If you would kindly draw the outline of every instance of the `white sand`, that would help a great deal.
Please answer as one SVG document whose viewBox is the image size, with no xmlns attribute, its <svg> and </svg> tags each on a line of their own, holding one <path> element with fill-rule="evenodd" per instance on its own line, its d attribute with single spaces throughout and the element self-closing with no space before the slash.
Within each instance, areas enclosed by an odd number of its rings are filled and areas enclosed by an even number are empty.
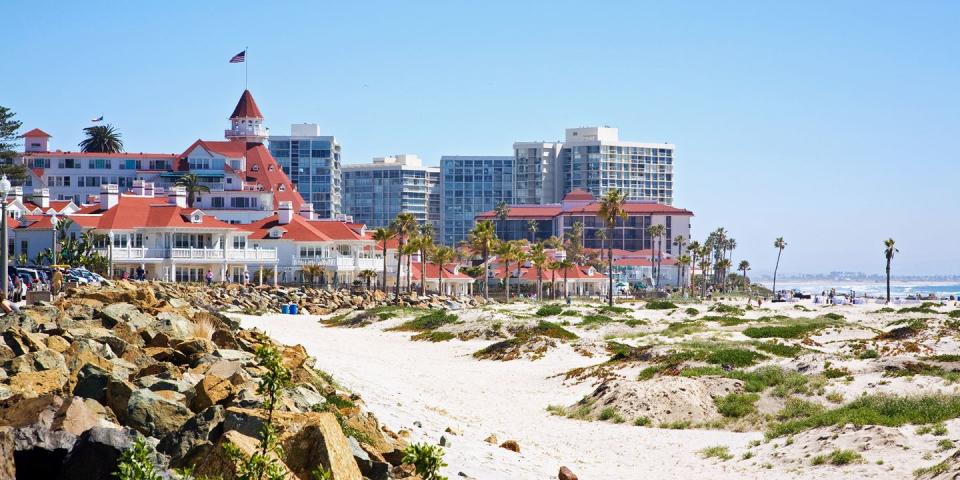
<svg viewBox="0 0 960 480">
<path fill-rule="evenodd" d="M 703 430 L 667 430 L 604 422 L 587 422 L 552 416 L 544 410 L 548 404 L 569 405 L 590 391 L 591 386 L 564 387 L 559 380 L 546 378 L 574 367 L 597 363 L 597 359 L 583 358 L 565 344 L 539 361 L 477 361 L 469 355 L 490 341 L 410 342 L 407 334 L 381 331 L 390 321 L 364 328 L 326 328 L 317 323 L 318 317 L 276 315 L 260 317 L 241 316 L 244 327 L 260 327 L 276 340 L 288 344 L 303 344 L 318 361 L 318 367 L 333 374 L 345 386 L 361 394 L 369 408 L 392 430 L 411 429 L 413 440 L 437 443 L 447 426 L 462 430 L 463 436 L 446 435 L 453 445 L 445 449 L 448 466 L 443 472 L 453 480 L 461 472 L 480 480 L 556 479 L 560 465 L 567 465 L 583 480 L 605 479 L 778 478 L 823 478 L 823 472 L 788 472 L 773 465 L 773 470 L 761 469 L 747 461 L 732 460 L 727 462 L 703 459 L 696 453 L 707 446 L 726 445 L 734 452 L 742 452 L 749 441 L 762 438 L 761 434 Z M 482 441 L 491 433 L 503 440 L 516 439 L 522 448 L 519 455 Z M 421 421 L 423 428 L 414 427 L 414 421 Z"/>
</svg>

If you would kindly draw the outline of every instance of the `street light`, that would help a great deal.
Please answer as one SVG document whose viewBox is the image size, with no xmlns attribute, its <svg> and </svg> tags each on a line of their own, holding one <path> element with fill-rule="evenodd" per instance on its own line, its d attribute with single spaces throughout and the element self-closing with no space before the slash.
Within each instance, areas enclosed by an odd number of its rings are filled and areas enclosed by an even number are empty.
<svg viewBox="0 0 960 480">
<path fill-rule="evenodd" d="M 7 208 L 6 199 L 12 187 L 11 183 L 4 174 L 0 179 L 0 213 L 2 217 L 0 221 L 0 251 L 0 265 L 2 265 L 2 272 L 0 272 L 0 282 L 3 292 L 1 298 L 5 300 L 8 298 L 8 238 Z"/>
<path fill-rule="evenodd" d="M 52 248 L 52 257 L 53 265 L 58 265 L 57 250 L 57 227 L 58 219 L 55 213 L 51 217 L 51 223 L 53 239 Z"/>
</svg>

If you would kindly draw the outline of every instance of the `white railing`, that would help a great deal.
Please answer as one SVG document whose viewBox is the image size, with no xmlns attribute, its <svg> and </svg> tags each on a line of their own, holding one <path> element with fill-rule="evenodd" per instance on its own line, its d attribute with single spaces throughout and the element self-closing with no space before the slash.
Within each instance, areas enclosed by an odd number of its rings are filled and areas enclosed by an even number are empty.
<svg viewBox="0 0 960 480">
<path fill-rule="evenodd" d="M 111 250 L 106 248 L 97 249 L 98 253 L 107 258 L 112 257 L 114 261 L 121 260 L 161 260 L 165 259 L 186 260 L 199 260 L 220 261 L 224 260 L 224 250 L 209 248 L 158 248 L 136 247 L 116 247 Z M 276 249 L 259 248 L 261 249 L 226 249 L 226 260 L 252 261 L 276 261 L 278 257 Z"/>
<path fill-rule="evenodd" d="M 369 269 L 374 270 L 382 269 L 383 265 L 382 259 L 370 258 L 360 258 L 356 259 L 347 256 L 329 257 L 304 257 L 294 256 L 293 263 L 294 266 L 316 265 L 327 268 L 338 270 L 365 270 Z M 388 269 L 391 268 L 388 261 Z"/>
</svg>

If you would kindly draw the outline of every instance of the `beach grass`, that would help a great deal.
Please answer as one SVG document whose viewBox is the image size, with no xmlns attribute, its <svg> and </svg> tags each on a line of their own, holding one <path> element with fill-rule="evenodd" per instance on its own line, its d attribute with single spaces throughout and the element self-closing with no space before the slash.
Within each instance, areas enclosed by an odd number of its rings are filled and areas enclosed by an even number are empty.
<svg viewBox="0 0 960 480">
<path fill-rule="evenodd" d="M 894 427 L 910 424 L 920 425 L 945 421 L 960 416 L 960 396 L 954 395 L 933 394 L 914 396 L 871 395 L 861 397 L 843 406 L 816 414 L 803 419 L 788 421 L 772 425 L 767 432 L 767 436 L 771 438 L 793 434 L 813 428 L 828 426 L 851 424 L 856 426 L 877 425 Z"/>
</svg>

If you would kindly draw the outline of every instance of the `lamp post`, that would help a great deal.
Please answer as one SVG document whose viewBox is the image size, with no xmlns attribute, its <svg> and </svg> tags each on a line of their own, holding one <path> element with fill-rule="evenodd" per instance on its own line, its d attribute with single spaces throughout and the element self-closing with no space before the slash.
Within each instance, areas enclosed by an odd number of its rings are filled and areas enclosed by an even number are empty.
<svg viewBox="0 0 960 480">
<path fill-rule="evenodd" d="M 58 219 L 55 213 L 51 217 L 51 225 L 52 229 L 53 241 L 51 249 L 52 253 L 52 265 L 58 265 L 57 244 L 57 227 Z"/>
<path fill-rule="evenodd" d="M 2 217 L 0 220 L 0 244 L 2 244 L 0 255 L 0 265 L 2 265 L 2 272 L 0 272 L 0 282 L 3 292 L 1 298 L 5 300 L 8 298 L 8 242 L 7 238 L 8 234 L 7 209 L 6 201 L 7 196 L 11 189 L 11 183 L 4 174 L 0 179 L 0 213 Z"/>
</svg>

